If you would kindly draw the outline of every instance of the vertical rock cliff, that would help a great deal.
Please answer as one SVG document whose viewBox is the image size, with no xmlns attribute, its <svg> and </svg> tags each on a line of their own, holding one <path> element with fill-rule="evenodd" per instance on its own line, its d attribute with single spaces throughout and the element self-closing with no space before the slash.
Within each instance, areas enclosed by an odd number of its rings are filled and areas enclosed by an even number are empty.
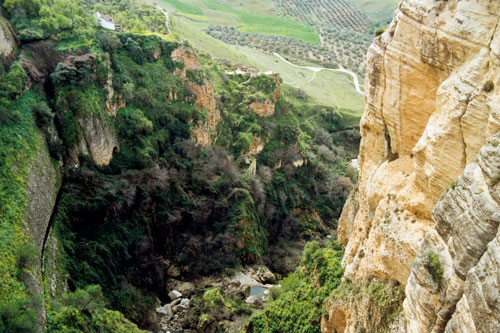
<svg viewBox="0 0 500 333">
<path fill-rule="evenodd" d="M 427 331 L 446 332 L 499 331 L 498 306 L 499 262 L 497 253 L 499 216 L 498 203 L 499 150 L 497 137 L 489 138 L 500 130 L 500 94 L 498 89 L 500 57 L 500 2 L 494 0 L 446 1 L 424 0 L 403 0 L 386 32 L 374 41 L 368 53 L 368 72 L 366 80 L 366 108 L 361 123 L 360 175 L 357 193 L 352 194 L 345 207 L 339 226 L 339 240 L 347 246 L 343 263 L 346 281 L 359 281 L 369 279 L 397 281 L 405 291 L 403 320 L 390 331 L 422 332 Z M 323 319 L 323 331 L 356 331 L 356 321 L 346 321 L 346 314 L 335 308 L 335 298 L 327 308 L 329 315 Z M 334 322 L 343 322 L 345 326 L 335 326 Z"/>
<path fill-rule="evenodd" d="M 12 32 L 9 23 L 5 19 L 0 8 L 0 77 L 4 74 L 5 70 L 9 67 L 14 60 L 17 47 L 15 36 Z"/>
<path fill-rule="evenodd" d="M 217 109 L 215 97 L 214 88 L 212 84 L 208 79 L 199 77 L 195 78 L 196 74 L 201 72 L 202 66 L 199 60 L 194 54 L 194 50 L 183 45 L 172 51 L 172 60 L 182 63 L 184 67 L 175 71 L 175 75 L 182 78 L 190 92 L 196 96 L 195 103 L 199 109 L 206 110 L 207 114 L 207 120 L 201 121 L 193 128 L 192 132 L 196 140 L 196 143 L 205 146 L 211 145 L 212 141 L 211 136 L 215 134 L 216 126 L 221 120 L 220 111 Z M 187 76 L 190 72 L 190 77 Z"/>
</svg>

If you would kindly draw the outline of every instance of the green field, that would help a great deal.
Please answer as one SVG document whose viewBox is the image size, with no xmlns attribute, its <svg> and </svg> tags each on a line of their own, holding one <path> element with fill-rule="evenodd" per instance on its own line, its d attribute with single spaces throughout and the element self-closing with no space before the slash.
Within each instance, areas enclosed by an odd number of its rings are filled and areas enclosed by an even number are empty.
<svg viewBox="0 0 500 333">
<path fill-rule="evenodd" d="M 207 0 L 188 0 L 184 1 L 174 0 L 162 0 L 162 3 L 177 14 L 188 18 L 192 20 L 204 23 L 205 27 L 209 25 L 236 26 L 239 31 L 245 32 L 249 32 L 288 37 L 292 37 L 313 44 L 319 44 L 320 40 L 318 35 L 313 27 L 307 24 L 284 18 L 271 15 L 271 8 L 267 4 L 259 7 L 268 9 L 262 10 L 257 10 L 262 2 L 254 1 L 252 7 L 257 11 L 240 10 L 227 5 L 214 2 Z"/>
<path fill-rule="evenodd" d="M 236 64 L 241 63 L 249 66 L 256 67 L 257 65 L 247 57 L 238 52 L 231 46 L 209 36 L 195 27 L 191 22 L 179 17 L 172 17 L 172 27 L 175 33 L 177 33 L 182 41 L 187 40 L 194 48 L 208 53 L 215 58 L 226 59 Z"/>
</svg>

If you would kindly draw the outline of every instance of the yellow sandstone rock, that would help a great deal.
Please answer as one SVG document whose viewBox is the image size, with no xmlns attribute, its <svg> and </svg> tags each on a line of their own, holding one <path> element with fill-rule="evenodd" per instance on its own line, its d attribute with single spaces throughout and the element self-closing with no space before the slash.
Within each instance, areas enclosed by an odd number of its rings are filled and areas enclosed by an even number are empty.
<svg viewBox="0 0 500 333">
<path fill-rule="evenodd" d="M 426 332 L 440 309 L 439 292 L 419 281 L 420 271 L 411 268 L 415 258 L 428 248 L 438 251 L 445 267 L 445 279 L 449 289 L 448 304 L 456 304 L 460 297 L 467 269 L 458 277 L 451 273 L 457 264 L 457 251 L 443 235 L 437 235 L 432 214 L 433 209 L 447 187 L 461 175 L 467 165 L 476 161 L 478 154 L 486 139 L 500 130 L 500 93 L 499 86 L 500 50 L 500 2 L 495 0 L 446 1 L 424 0 L 403 0 L 395 14 L 393 21 L 385 33 L 374 41 L 369 50 L 366 81 L 366 107 L 361 123 L 360 173 L 357 191 L 350 196 L 339 223 L 339 240 L 346 245 L 344 261 L 345 278 L 354 281 L 370 276 L 380 279 L 397 281 L 406 291 L 405 312 L 407 332 Z M 437 320 L 442 330 L 446 325 L 452 310 L 442 308 L 443 312 Z M 342 323 L 349 323 L 341 313 L 329 312 L 331 320 Z M 324 320 L 326 331 L 345 330 Z M 460 300 L 460 313 L 467 313 L 467 300 Z M 455 238 L 466 238 L 467 229 L 455 232 Z M 344 327 L 346 332 L 355 331 L 352 325 Z M 462 329 L 473 324 L 464 322 L 460 322 Z M 336 315 L 344 317 L 334 319 Z"/>
</svg>

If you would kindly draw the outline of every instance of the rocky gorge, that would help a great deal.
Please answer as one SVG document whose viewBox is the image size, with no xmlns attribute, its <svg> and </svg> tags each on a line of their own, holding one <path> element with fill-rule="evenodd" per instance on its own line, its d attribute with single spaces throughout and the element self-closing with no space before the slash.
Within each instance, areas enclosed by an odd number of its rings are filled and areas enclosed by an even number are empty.
<svg viewBox="0 0 500 333">
<path fill-rule="evenodd" d="M 266 304 L 291 291 L 306 290 L 323 298 L 339 281 L 341 249 L 331 236 L 355 175 L 346 166 L 357 154 L 359 132 L 344 125 L 346 116 L 331 107 L 306 103 L 307 97 L 283 84 L 278 73 L 241 73 L 229 76 L 239 65 L 219 61 L 170 36 L 108 31 L 90 23 L 91 3 L 75 2 L 74 23 L 61 27 L 51 12 L 37 7 L 48 3 L 9 1 L 0 3 L 0 293 L 0 332 L 133 332 L 200 331 L 209 332 L 241 330 L 251 315 L 264 313 Z M 114 1 L 113 9 L 128 15 L 135 11 L 136 2 Z M 306 295 L 314 315 L 314 329 L 319 329 L 320 313 L 316 298 Z M 284 283 L 282 293 L 279 280 L 296 270 L 301 271 Z M 54 11 L 63 11 L 69 3 L 57 1 Z M 314 240 L 307 256 L 300 255 L 309 240 Z M 314 276 L 319 268 L 323 271 L 319 282 Z"/>
<path fill-rule="evenodd" d="M 314 104 L 306 94 L 282 82 L 278 73 L 265 72 L 212 57 L 170 34 L 107 31 L 89 23 L 94 3 L 74 0 L 77 8 L 62 0 L 54 0 L 53 14 L 46 7 L 52 1 L 0 1 L 0 332 L 242 332 L 496 332 L 500 330 L 500 206 L 500 2 L 492 0 L 402 0 L 385 32 L 375 38 L 367 57 L 367 74 L 364 85 L 366 106 L 360 125 L 361 138 L 347 115 L 337 108 Z M 111 7 L 120 16 L 139 12 L 134 1 L 113 0 Z M 359 144 L 359 175 L 349 162 L 357 157 Z M 73 14 L 71 25 L 60 18 Z M 160 17 L 158 29 L 165 29 L 162 12 Z"/>
</svg>

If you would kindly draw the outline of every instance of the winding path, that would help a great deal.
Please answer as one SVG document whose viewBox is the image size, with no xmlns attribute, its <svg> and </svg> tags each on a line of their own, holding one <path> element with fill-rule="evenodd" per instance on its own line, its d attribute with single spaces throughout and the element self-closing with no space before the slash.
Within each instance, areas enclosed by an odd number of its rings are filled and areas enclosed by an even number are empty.
<svg viewBox="0 0 500 333">
<path fill-rule="evenodd" d="M 273 51 L 273 55 L 277 57 L 281 60 L 290 65 L 297 68 L 307 69 L 312 71 L 315 73 L 319 72 L 323 70 L 331 71 L 336 72 L 341 72 L 349 74 L 353 79 L 354 85 L 356 90 L 359 94 L 364 95 L 364 92 L 361 90 L 358 78 L 356 74 L 348 70 L 340 68 L 341 69 L 335 69 L 318 67 L 306 66 L 300 66 L 292 63 L 287 60 L 279 54 Z"/>
<path fill-rule="evenodd" d="M 156 5 L 156 8 L 160 10 L 164 15 L 166 19 L 165 24 L 167 31 L 167 33 L 171 33 L 172 32 L 171 27 L 170 18 L 169 14 L 166 9 L 163 8 L 158 5 Z"/>
</svg>

